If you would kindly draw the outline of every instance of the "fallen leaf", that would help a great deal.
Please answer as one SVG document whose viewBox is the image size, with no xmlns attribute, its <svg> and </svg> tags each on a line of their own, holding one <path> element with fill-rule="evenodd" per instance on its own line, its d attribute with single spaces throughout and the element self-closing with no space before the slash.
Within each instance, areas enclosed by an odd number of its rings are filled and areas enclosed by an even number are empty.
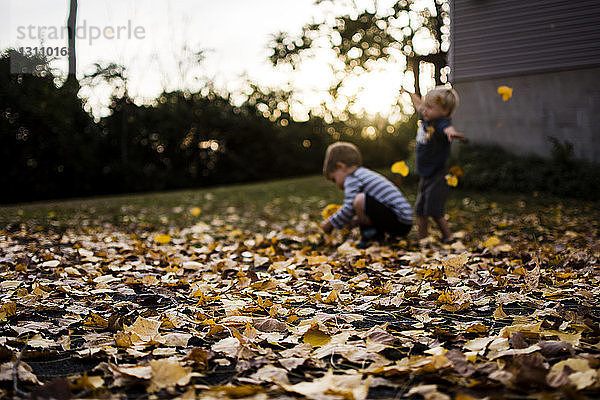
<svg viewBox="0 0 600 400">
<path fill-rule="evenodd" d="M 257 371 L 249 377 L 259 382 L 270 382 L 277 383 L 290 384 L 287 376 L 288 372 L 287 370 L 270 365 L 265 365 L 257 370 Z"/>
<path fill-rule="evenodd" d="M 139 316 L 136 320 L 132 326 L 125 327 L 123 331 L 130 333 L 135 333 L 139 337 L 139 341 L 147 342 L 158 336 L 159 332 L 159 328 L 163 322 L 155 320 L 146 318 Z"/>
<path fill-rule="evenodd" d="M 191 378 L 191 373 L 192 369 L 189 367 L 183 367 L 176 359 L 161 359 L 157 360 L 150 360 L 150 365 L 152 373 L 150 386 L 148 388 L 148 392 L 154 392 L 161 389 L 187 385 Z"/>
<path fill-rule="evenodd" d="M 20 362 L 18 368 L 18 376 L 19 380 L 36 384 L 41 384 L 37 377 L 33 372 L 30 366 L 24 362 Z M 0 381 L 8 381 L 13 382 L 14 362 L 7 362 L 0 365 Z"/>
<path fill-rule="evenodd" d="M 240 349 L 240 342 L 237 338 L 233 337 L 229 337 L 223 339 L 212 345 L 211 350 L 224 353 L 228 356 L 232 357 L 236 357 Z"/>
<path fill-rule="evenodd" d="M 493 313 L 493 318 L 496 319 L 501 319 L 508 318 L 508 316 L 504 311 L 502 307 L 502 304 L 499 304 L 495 311 Z"/>
<path fill-rule="evenodd" d="M 331 340 L 331 336 L 321 331 L 317 328 L 311 328 L 303 335 L 302 340 L 306 343 L 310 344 L 313 347 L 317 347 L 325 345 Z"/>
<path fill-rule="evenodd" d="M 154 237 L 154 242 L 158 243 L 159 244 L 167 244 L 171 242 L 171 236 L 167 234 L 161 234 Z"/>
<path fill-rule="evenodd" d="M 192 336 L 191 334 L 170 332 L 164 335 L 159 335 L 154 338 L 155 341 L 164 345 L 174 347 L 186 347 L 189 341 Z"/>
<path fill-rule="evenodd" d="M 152 376 L 152 369 L 149 365 L 123 366 L 116 365 L 112 364 L 109 364 L 112 371 L 121 374 L 141 379 L 149 380 Z"/>
<path fill-rule="evenodd" d="M 570 382 L 578 389 L 576 390 L 581 390 L 593 385 L 598 379 L 598 373 L 594 370 L 590 370 L 582 372 L 576 372 L 570 375 L 569 378 Z"/>
<path fill-rule="evenodd" d="M 265 332 L 287 332 L 288 329 L 286 323 L 273 318 L 264 318 L 254 322 L 254 327 L 260 331 Z"/>
<path fill-rule="evenodd" d="M 324 376 L 309 382 L 301 382 L 294 385 L 280 384 L 286 391 L 300 394 L 310 399 L 314 399 L 318 400 L 329 399 L 344 398 L 356 400 L 364 400 L 367 396 L 370 382 L 372 377 L 363 380 L 363 374 L 350 374 L 334 375 L 331 368 Z"/>
<path fill-rule="evenodd" d="M 438 391 L 437 389 L 437 385 L 433 384 L 424 384 L 422 385 L 414 386 L 408 391 L 407 395 L 412 396 L 416 394 L 420 395 L 426 400 L 451 400 L 451 397 L 445 394 Z"/>
<path fill-rule="evenodd" d="M 72 384 L 72 388 L 81 390 L 90 389 L 96 389 L 102 387 L 104 384 L 104 379 L 100 376 L 89 376 L 85 373 Z"/>
<path fill-rule="evenodd" d="M 496 236 L 490 236 L 484 243 L 484 247 L 491 249 L 500 244 L 500 239 Z"/>
</svg>

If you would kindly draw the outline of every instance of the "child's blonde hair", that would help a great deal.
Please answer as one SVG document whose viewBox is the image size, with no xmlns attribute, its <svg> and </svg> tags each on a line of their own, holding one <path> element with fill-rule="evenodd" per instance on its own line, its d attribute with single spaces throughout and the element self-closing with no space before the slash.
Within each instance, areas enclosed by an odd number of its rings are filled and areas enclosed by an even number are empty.
<svg viewBox="0 0 600 400">
<path fill-rule="evenodd" d="M 428 92 L 425 96 L 426 99 L 430 99 L 434 102 L 441 106 L 444 110 L 448 112 L 448 117 L 451 117 L 454 112 L 458 106 L 459 102 L 459 97 L 457 93 L 454 89 L 444 86 L 438 86 Z"/>
<path fill-rule="evenodd" d="M 336 170 L 337 166 L 336 167 L 337 162 L 341 162 L 349 166 L 361 166 L 362 162 L 362 157 L 360 151 L 354 144 L 347 142 L 336 142 L 327 147 L 323 168 L 323 174 L 326 176 Z"/>
</svg>

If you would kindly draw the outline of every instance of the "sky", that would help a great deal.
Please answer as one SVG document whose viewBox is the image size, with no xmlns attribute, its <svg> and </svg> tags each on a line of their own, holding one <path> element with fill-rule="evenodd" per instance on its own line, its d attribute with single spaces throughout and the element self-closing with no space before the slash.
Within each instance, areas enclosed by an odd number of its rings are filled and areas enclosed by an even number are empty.
<svg viewBox="0 0 600 400">
<path fill-rule="evenodd" d="M 303 68 L 292 75 L 281 69 L 277 70 L 270 65 L 268 43 L 274 33 L 284 31 L 296 34 L 307 23 L 321 20 L 332 13 L 331 5 L 314 6 L 313 0 L 100 0 L 79 0 L 77 19 L 77 48 L 78 78 L 94 70 L 94 63 L 116 62 L 127 67 L 129 92 L 140 103 L 148 103 L 164 90 L 172 90 L 184 87 L 195 90 L 208 80 L 213 81 L 216 87 L 235 93 L 243 92 L 246 82 L 251 81 L 266 87 L 293 87 L 300 96 L 305 107 L 315 107 L 321 102 L 333 78 L 325 57 L 305 64 Z M 69 0 L 2 0 L 2 12 L 0 16 L 0 48 L 15 47 L 64 48 L 67 44 L 64 28 L 68 16 Z M 378 72 L 367 86 L 362 82 L 355 82 L 348 90 L 363 90 L 361 107 L 370 113 L 382 111 L 394 102 L 404 78 L 402 74 L 403 65 L 396 65 L 394 69 Z M 99 86 L 92 89 L 82 89 L 81 95 L 88 100 L 88 105 L 96 116 L 106 115 L 109 95 L 112 89 L 106 86 Z M 196 67 L 180 67 L 191 64 L 184 62 L 193 58 L 197 51 L 202 51 L 203 59 Z M 61 57 L 52 64 L 64 74 L 67 69 L 67 57 Z M 303 119 L 302 112 L 297 109 L 298 119 Z"/>
</svg>

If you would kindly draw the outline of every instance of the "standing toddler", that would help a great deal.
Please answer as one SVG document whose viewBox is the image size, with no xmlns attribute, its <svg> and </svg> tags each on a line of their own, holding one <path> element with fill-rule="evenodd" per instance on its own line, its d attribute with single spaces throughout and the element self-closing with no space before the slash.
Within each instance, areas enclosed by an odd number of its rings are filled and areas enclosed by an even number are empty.
<svg viewBox="0 0 600 400">
<path fill-rule="evenodd" d="M 458 95 L 454 89 L 441 86 L 431 90 L 422 98 L 416 94 L 409 93 L 414 106 L 420 116 L 416 140 L 416 160 L 417 172 L 420 177 L 417 199 L 415 207 L 417 226 L 417 235 L 419 240 L 428 236 L 428 218 L 432 217 L 438 226 L 442 234 L 442 243 L 449 243 L 452 239 L 452 235 L 447 221 L 445 217 L 445 203 L 448 191 L 448 186 L 445 179 L 446 171 L 446 163 L 450 153 L 450 146 L 453 139 L 465 139 L 464 135 L 456 131 L 451 122 L 450 118 L 457 107 L 459 100 Z"/>
</svg>

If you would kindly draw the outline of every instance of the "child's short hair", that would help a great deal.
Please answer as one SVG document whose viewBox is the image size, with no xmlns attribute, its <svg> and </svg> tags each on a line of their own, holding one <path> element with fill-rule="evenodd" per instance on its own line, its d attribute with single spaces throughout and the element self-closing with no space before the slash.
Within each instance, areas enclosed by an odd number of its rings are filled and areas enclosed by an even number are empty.
<svg viewBox="0 0 600 400">
<path fill-rule="evenodd" d="M 342 162 L 348 166 L 362 166 L 362 157 L 360 151 L 354 144 L 347 142 L 337 142 L 328 146 L 325 156 L 323 167 L 323 173 L 326 177 L 330 173 L 336 171 L 336 162 Z"/>
<path fill-rule="evenodd" d="M 426 93 L 425 97 L 430 99 L 441 106 L 445 110 L 448 112 L 448 117 L 452 116 L 452 115 L 458 106 L 459 102 L 459 97 L 457 93 L 454 89 L 444 86 L 438 86 Z"/>
</svg>

